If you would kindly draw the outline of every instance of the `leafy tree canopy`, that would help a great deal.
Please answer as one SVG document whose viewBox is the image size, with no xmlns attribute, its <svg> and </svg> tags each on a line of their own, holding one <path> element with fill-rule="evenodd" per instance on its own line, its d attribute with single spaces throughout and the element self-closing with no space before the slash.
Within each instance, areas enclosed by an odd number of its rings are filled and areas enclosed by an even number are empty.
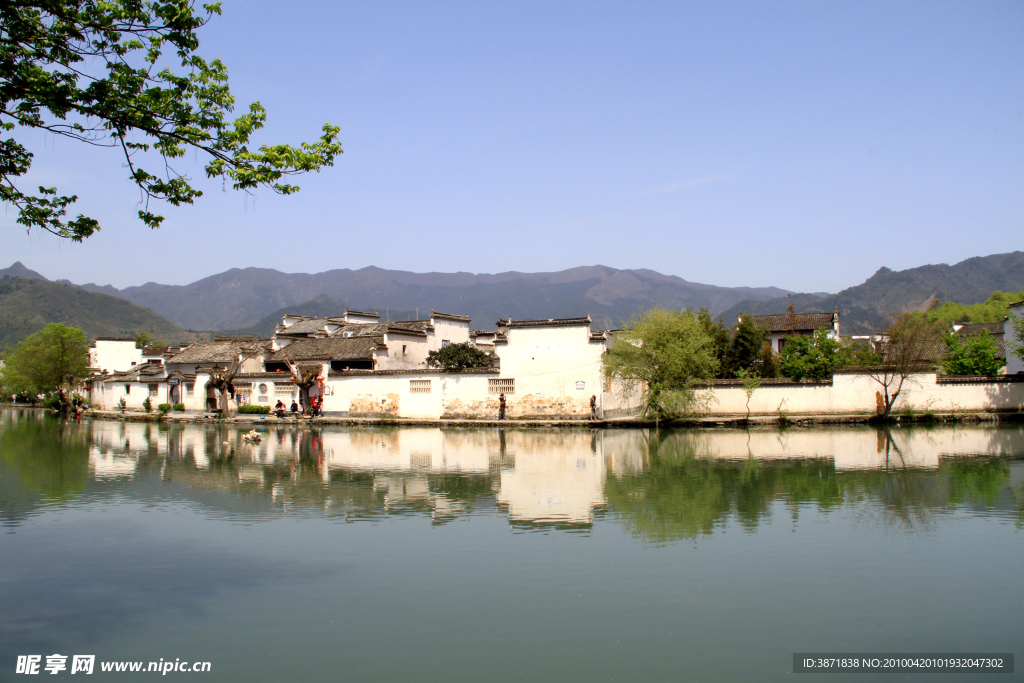
<svg viewBox="0 0 1024 683">
<path fill-rule="evenodd" d="M 718 362 L 720 376 L 730 376 L 722 372 L 727 372 L 726 368 L 730 349 L 732 342 L 732 336 L 729 329 L 725 325 L 721 314 L 714 320 L 707 307 L 700 307 L 697 318 L 707 334 L 713 341 L 716 358 Z"/>
<path fill-rule="evenodd" d="M 76 241 L 89 237 L 100 227 L 97 220 L 80 214 L 72 219 L 65 215 L 78 196 L 60 194 L 56 187 L 39 187 L 35 193 L 17 185 L 31 167 L 33 155 L 22 141 L 33 128 L 91 145 L 118 148 L 145 202 L 138 217 L 151 228 L 159 227 L 164 217 L 149 211 L 149 199 L 160 199 L 173 205 L 190 204 L 202 194 L 174 164 L 191 148 L 207 155 L 206 176 L 221 179 L 244 192 L 263 185 L 280 194 L 294 194 L 299 188 L 284 181 L 284 177 L 328 167 L 342 150 L 336 125 L 324 124 L 319 141 L 298 145 L 262 145 L 250 150 L 250 137 L 265 124 L 266 112 L 259 102 L 250 104 L 246 113 L 231 119 L 235 101 L 229 90 L 227 68 L 220 60 L 207 61 L 196 53 L 199 43 L 197 32 L 220 8 L 218 3 L 205 4 L 199 12 L 191 0 L 26 0 L 0 3 L 0 128 L 14 136 L 0 141 L 0 200 L 18 208 L 18 223 Z"/>
<path fill-rule="evenodd" d="M 1024 361 L 1024 315 L 1020 315 L 1015 313 L 1010 313 L 1009 317 L 1012 333 L 1012 337 L 1005 340 L 1008 354 L 1012 353 Z"/>
<path fill-rule="evenodd" d="M 717 356 L 718 344 L 693 310 L 679 311 L 654 309 L 639 316 L 634 316 L 615 337 L 615 342 L 607 353 L 605 364 L 607 374 L 622 381 L 628 390 L 641 386 L 641 417 L 652 415 L 656 420 L 681 416 L 695 411 L 700 405 L 695 388 L 710 381 L 715 377 L 719 367 Z"/>
<path fill-rule="evenodd" d="M 754 370 L 763 376 L 772 376 L 763 372 L 762 353 L 765 342 L 765 333 L 755 323 L 752 315 L 746 314 L 740 316 L 733 329 L 732 339 L 727 355 L 724 376 L 737 375 L 740 370 Z"/>
<path fill-rule="evenodd" d="M 945 357 L 941 363 L 947 375 L 977 375 L 990 376 L 998 374 L 1003 364 L 997 357 L 998 351 L 995 340 L 986 329 L 981 334 L 962 337 L 952 332 L 947 333 L 944 338 L 945 348 Z"/>
<path fill-rule="evenodd" d="M 426 364 L 430 367 L 440 368 L 446 371 L 450 371 L 469 368 L 478 368 L 489 367 L 491 363 L 491 356 L 485 352 L 468 343 L 454 343 L 435 351 L 429 351 Z"/>
<path fill-rule="evenodd" d="M 925 319 L 931 323 L 941 323 L 947 326 L 954 322 L 988 323 L 1001 322 L 1006 318 L 1009 303 L 1024 299 L 1024 292 L 1008 292 L 994 291 L 990 297 L 983 302 L 967 305 L 951 302 L 935 301 L 925 314 Z"/>
<path fill-rule="evenodd" d="M 89 360 L 85 333 L 81 329 L 58 323 L 51 323 L 42 330 L 30 335 L 6 356 L 4 368 L 0 369 L 0 382 L 6 393 L 26 393 L 33 394 L 58 392 L 67 396 L 75 383 L 86 376 Z"/>
<path fill-rule="evenodd" d="M 784 376 L 794 379 L 807 378 L 821 380 L 830 378 L 834 368 L 844 365 L 843 345 L 838 341 L 828 336 L 828 330 L 821 329 L 815 331 L 812 337 L 804 336 L 791 336 L 786 338 L 786 343 L 779 354 L 781 369 Z"/>
<path fill-rule="evenodd" d="M 794 379 L 801 379 L 805 378 L 821 380 L 830 378 L 834 370 L 850 366 L 873 366 L 881 362 L 881 358 L 870 345 L 849 341 L 839 341 L 829 337 L 826 329 L 816 330 L 812 337 L 800 336 L 788 337 L 778 359 L 782 375 Z"/>
</svg>

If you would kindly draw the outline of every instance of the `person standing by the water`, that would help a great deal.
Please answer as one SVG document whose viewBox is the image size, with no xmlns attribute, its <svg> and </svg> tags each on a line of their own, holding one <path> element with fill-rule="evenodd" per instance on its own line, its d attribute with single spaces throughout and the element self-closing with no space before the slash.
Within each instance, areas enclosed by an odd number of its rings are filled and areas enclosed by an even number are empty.
<svg viewBox="0 0 1024 683">
<path fill-rule="evenodd" d="M 597 402 L 596 395 L 592 395 L 590 399 L 590 420 L 597 420 Z"/>
<path fill-rule="evenodd" d="M 506 399 L 504 393 L 499 393 L 499 411 L 498 420 L 505 420 L 506 406 Z"/>
</svg>

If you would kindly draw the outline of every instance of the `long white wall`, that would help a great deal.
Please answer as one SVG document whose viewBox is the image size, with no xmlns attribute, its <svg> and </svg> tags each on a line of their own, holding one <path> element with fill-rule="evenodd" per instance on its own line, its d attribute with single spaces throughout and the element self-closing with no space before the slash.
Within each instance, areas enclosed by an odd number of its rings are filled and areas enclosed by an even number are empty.
<svg viewBox="0 0 1024 683">
<path fill-rule="evenodd" d="M 877 395 L 883 387 L 868 374 L 861 372 L 839 372 L 834 374 L 832 382 L 766 383 L 755 390 L 749 398 L 750 416 L 875 414 Z M 895 412 L 935 413 L 1024 410 L 1024 382 L 1015 382 L 1000 378 L 978 379 L 940 378 L 933 372 L 913 374 L 907 377 L 893 408 Z M 748 397 L 741 384 L 719 385 L 701 393 L 708 403 L 708 414 L 712 416 L 742 416 L 748 413 Z M 605 395 L 605 404 L 611 417 L 635 414 L 639 399 L 639 394 L 624 395 L 617 382 L 612 393 Z"/>
</svg>

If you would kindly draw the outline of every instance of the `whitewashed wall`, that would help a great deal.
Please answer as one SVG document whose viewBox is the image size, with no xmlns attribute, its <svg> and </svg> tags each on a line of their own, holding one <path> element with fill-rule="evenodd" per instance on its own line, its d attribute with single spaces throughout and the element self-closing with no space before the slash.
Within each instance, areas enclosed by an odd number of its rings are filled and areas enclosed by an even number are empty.
<svg viewBox="0 0 1024 683">
<path fill-rule="evenodd" d="M 443 373 L 436 371 L 416 371 L 391 374 L 332 374 L 325 382 L 326 394 L 322 410 L 328 415 L 364 416 L 382 414 L 395 417 L 433 419 L 443 417 L 497 417 L 497 397 L 488 396 L 488 379 L 497 376 L 493 373 Z M 429 382 L 429 393 L 414 392 L 413 387 L 418 385 L 421 391 L 425 382 Z"/>
<path fill-rule="evenodd" d="M 143 363 L 143 354 L 141 349 L 137 348 L 134 340 L 127 340 L 97 339 L 89 350 L 90 367 L 111 372 L 125 371 L 138 364 Z"/>
<path fill-rule="evenodd" d="M 426 367 L 427 354 L 430 349 L 429 337 L 420 336 L 391 331 L 383 336 L 387 347 L 387 355 L 378 354 L 377 369 L 386 370 L 402 370 L 422 368 Z"/>
<path fill-rule="evenodd" d="M 470 322 L 457 321 L 444 318 L 430 318 L 435 331 L 431 334 L 428 333 L 428 342 L 429 350 L 439 350 L 442 346 L 444 341 L 446 340 L 453 344 L 469 342 Z"/>
<path fill-rule="evenodd" d="M 603 394 L 603 355 L 605 348 L 604 341 L 591 341 L 589 325 L 564 326 L 510 327 L 507 332 L 508 343 L 496 345 L 496 353 L 500 359 L 500 378 L 515 379 L 515 393 L 507 397 L 509 417 L 531 417 L 560 416 L 586 418 L 589 414 L 589 399 L 594 394 L 600 401 Z"/>
<path fill-rule="evenodd" d="M 766 383 L 756 389 L 749 398 L 750 416 L 875 414 L 876 410 L 876 393 L 882 390 L 881 385 L 864 372 L 835 372 L 832 382 Z M 951 379 L 940 380 L 935 373 L 919 373 L 908 376 L 893 408 L 895 412 L 942 412 L 1024 410 L 1024 382 L 1001 382 L 997 380 Z M 719 385 L 701 394 L 708 399 L 709 415 L 714 416 L 741 416 L 747 414 L 747 395 L 740 383 L 725 386 Z M 612 393 L 605 396 L 605 403 L 609 413 L 614 416 L 634 414 L 639 403 L 639 394 L 623 395 L 621 385 L 615 382 Z"/>
</svg>

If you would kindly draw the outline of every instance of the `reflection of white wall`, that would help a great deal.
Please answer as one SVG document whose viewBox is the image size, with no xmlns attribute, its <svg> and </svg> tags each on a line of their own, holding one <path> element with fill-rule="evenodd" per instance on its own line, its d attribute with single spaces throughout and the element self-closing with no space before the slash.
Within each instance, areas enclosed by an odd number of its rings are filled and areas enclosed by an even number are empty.
<svg viewBox="0 0 1024 683">
<path fill-rule="evenodd" d="M 96 479 L 133 477 L 139 456 L 179 458 L 186 469 L 190 455 L 199 470 L 209 469 L 210 461 L 233 453 L 239 481 L 269 492 L 279 475 L 268 476 L 265 467 L 295 459 L 301 454 L 317 461 L 326 486 L 331 486 L 331 470 L 372 472 L 375 489 L 389 506 L 413 503 L 439 518 L 467 514 L 470 504 L 430 490 L 431 475 L 449 472 L 489 477 L 498 503 L 507 507 L 510 520 L 521 522 L 584 524 L 592 522 L 594 507 L 606 504 L 604 486 L 608 476 L 641 476 L 646 469 L 652 443 L 658 443 L 664 457 L 692 457 L 722 460 L 820 458 L 832 460 L 837 470 L 884 467 L 936 468 L 944 458 L 977 455 L 1005 455 L 1020 449 L 1020 430 L 967 427 L 949 427 L 881 430 L 870 427 L 846 427 L 831 429 L 722 429 L 653 430 L 457 429 L 422 428 L 305 430 L 288 427 L 266 429 L 261 444 L 249 447 L 240 440 L 249 427 L 223 429 L 193 425 L 167 430 L 153 424 L 94 420 L 91 424 L 90 470 Z M 1013 464 L 1010 471 L 1018 483 L 1023 476 Z M 291 477 L 308 476 L 295 467 Z"/>
<path fill-rule="evenodd" d="M 103 450 L 135 455 L 153 454 L 162 455 L 167 455 L 167 446 L 166 431 L 161 430 L 158 425 L 142 422 L 119 422 L 100 420 L 91 421 L 91 429 L 93 444 Z"/>
<path fill-rule="evenodd" d="M 489 469 L 489 452 L 485 449 L 467 447 L 458 439 L 447 440 L 445 431 L 435 428 L 404 428 L 395 430 L 377 431 L 364 430 L 326 431 L 322 433 L 324 457 L 328 467 L 334 467 L 361 470 L 379 470 L 466 473 L 487 473 Z"/>
<path fill-rule="evenodd" d="M 974 428 L 902 429 L 881 430 L 870 427 L 844 427 L 836 429 L 798 429 L 781 431 L 774 429 L 730 430 L 690 430 L 674 433 L 667 440 L 667 446 L 677 446 L 677 451 L 691 453 L 695 456 L 726 460 L 808 458 L 825 458 L 833 460 L 837 470 L 884 467 L 937 467 L 941 457 L 955 455 L 1003 455 L 1003 447 L 995 430 Z M 614 450 L 633 454 L 632 462 L 636 467 L 645 446 L 636 430 L 608 433 L 603 445 L 608 461 L 615 462 L 611 457 Z M 611 469 L 616 476 L 632 473 Z"/>
<path fill-rule="evenodd" d="M 108 479 L 133 478 L 137 467 L 137 459 L 129 455 L 119 454 L 109 451 L 105 451 L 94 445 L 89 452 L 89 466 L 95 480 Z"/>
<path fill-rule="evenodd" d="M 592 523 L 593 507 L 605 504 L 603 485 L 605 477 L 604 459 L 587 447 L 547 452 L 517 452 L 515 468 L 501 470 L 497 501 L 508 506 L 510 519 L 518 521 L 580 523 Z"/>
</svg>

